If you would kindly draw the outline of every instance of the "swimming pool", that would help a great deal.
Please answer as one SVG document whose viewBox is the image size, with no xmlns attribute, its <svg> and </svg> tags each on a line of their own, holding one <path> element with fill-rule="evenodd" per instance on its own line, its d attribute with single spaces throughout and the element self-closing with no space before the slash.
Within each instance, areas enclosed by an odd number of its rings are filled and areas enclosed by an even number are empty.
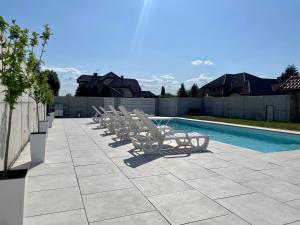
<svg viewBox="0 0 300 225">
<path fill-rule="evenodd" d="M 300 150 L 300 135 L 278 132 L 269 131 L 265 130 L 249 128 L 227 125 L 205 122 L 183 119 L 173 119 L 167 124 L 177 130 L 185 131 L 189 132 L 193 131 L 208 135 L 210 135 L 210 139 L 241 147 L 250 149 L 261 152 L 275 152 L 296 150 Z"/>
</svg>

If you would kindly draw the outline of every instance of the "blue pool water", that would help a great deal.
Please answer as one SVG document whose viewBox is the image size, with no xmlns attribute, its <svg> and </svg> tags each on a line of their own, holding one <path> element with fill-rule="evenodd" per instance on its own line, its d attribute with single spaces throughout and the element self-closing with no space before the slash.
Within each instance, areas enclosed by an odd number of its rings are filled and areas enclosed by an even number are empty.
<svg viewBox="0 0 300 225">
<path fill-rule="evenodd" d="M 299 149 L 300 151 L 300 135 L 289 134 L 285 133 L 268 131 L 256 129 L 246 128 L 227 125 L 216 124 L 212 123 L 193 121 L 181 119 L 176 119 L 171 121 L 167 124 L 177 130 L 189 132 L 198 132 L 202 134 L 209 135 L 211 139 L 225 143 L 262 152 L 270 152 L 289 151 Z"/>
</svg>

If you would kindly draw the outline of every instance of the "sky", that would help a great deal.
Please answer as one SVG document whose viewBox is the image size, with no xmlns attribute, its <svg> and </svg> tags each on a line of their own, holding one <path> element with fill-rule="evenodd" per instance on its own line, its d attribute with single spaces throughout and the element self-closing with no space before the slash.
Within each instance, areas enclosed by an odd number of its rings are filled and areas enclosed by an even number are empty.
<svg viewBox="0 0 300 225">
<path fill-rule="evenodd" d="M 233 73 L 246 72 L 260 77 L 275 78 L 280 75 L 288 64 L 294 64 L 300 68 L 300 0 L 294 0 L 121 0 L 1 0 L 0 15 L 7 20 L 16 19 L 21 26 L 26 27 L 33 31 L 42 31 L 42 24 L 49 24 L 53 34 L 46 48 L 43 67 L 55 70 L 59 75 L 61 85 L 60 96 L 69 93 L 74 94 L 77 87 L 76 79 L 82 74 L 91 74 L 96 72 L 102 75 L 111 71 L 128 78 L 134 78 L 138 80 L 143 90 L 149 90 L 159 94 L 163 84 L 168 92 L 175 93 L 182 82 L 189 88 L 194 82 L 201 86 L 226 73 Z"/>
</svg>

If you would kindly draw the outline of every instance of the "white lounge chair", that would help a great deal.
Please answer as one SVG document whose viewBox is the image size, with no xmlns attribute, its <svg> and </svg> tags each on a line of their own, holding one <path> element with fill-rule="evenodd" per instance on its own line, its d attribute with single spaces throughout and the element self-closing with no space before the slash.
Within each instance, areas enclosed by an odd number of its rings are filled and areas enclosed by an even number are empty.
<svg viewBox="0 0 300 225">
<path fill-rule="evenodd" d="M 100 106 L 99 105 L 100 110 L 104 113 L 104 117 L 103 122 L 104 122 L 106 127 L 110 132 L 110 133 L 114 133 L 114 125 L 115 117 L 112 113 L 107 111 L 104 107 Z"/>
<path fill-rule="evenodd" d="M 95 106 L 92 106 L 92 107 L 95 111 L 96 112 L 94 116 L 92 118 L 93 122 L 98 123 L 100 120 L 102 114 L 100 112 Z"/>
<path fill-rule="evenodd" d="M 127 121 L 124 116 L 121 116 L 118 111 L 113 107 L 115 106 L 109 105 L 110 110 L 113 112 L 114 116 L 113 124 L 112 128 L 115 134 L 119 137 L 121 141 L 124 140 L 129 140 L 129 138 L 130 130 L 129 125 Z"/>
<path fill-rule="evenodd" d="M 139 118 L 148 129 L 148 132 L 144 141 L 142 144 L 142 148 L 145 154 L 154 154 L 163 153 L 165 149 L 164 150 L 163 146 L 166 141 L 175 141 L 178 147 L 186 147 L 184 148 L 190 147 L 189 152 L 204 151 L 206 150 L 209 143 L 209 136 L 199 134 L 201 133 L 193 132 L 188 133 L 186 132 L 177 132 L 173 131 L 164 133 L 160 130 L 155 125 L 144 113 L 138 110 L 134 110 L 135 115 Z M 202 145 L 200 145 L 200 139 L 204 139 Z"/>
<path fill-rule="evenodd" d="M 148 129 L 142 122 L 138 117 L 136 117 L 134 113 L 132 113 L 130 114 L 127 109 L 123 106 L 119 106 L 119 110 L 120 110 L 122 114 L 125 118 L 128 124 L 129 128 L 129 137 L 132 143 L 136 149 L 141 149 L 142 147 L 142 143 L 145 142 L 146 134 L 147 136 Z M 169 132 L 173 130 L 171 127 L 164 125 L 160 125 L 156 127 L 162 132 L 165 133 L 165 132 Z"/>
</svg>

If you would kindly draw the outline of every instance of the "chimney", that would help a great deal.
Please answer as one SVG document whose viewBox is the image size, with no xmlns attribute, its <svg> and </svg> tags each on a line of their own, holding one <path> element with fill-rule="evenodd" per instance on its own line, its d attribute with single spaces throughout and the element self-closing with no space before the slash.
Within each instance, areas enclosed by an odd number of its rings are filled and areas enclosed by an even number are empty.
<svg viewBox="0 0 300 225">
<path fill-rule="evenodd" d="M 93 73 L 93 76 L 96 77 L 97 77 L 98 74 L 97 73 Z"/>
<path fill-rule="evenodd" d="M 123 77 L 125 76 L 121 75 L 121 79 L 125 78 Z"/>
</svg>

